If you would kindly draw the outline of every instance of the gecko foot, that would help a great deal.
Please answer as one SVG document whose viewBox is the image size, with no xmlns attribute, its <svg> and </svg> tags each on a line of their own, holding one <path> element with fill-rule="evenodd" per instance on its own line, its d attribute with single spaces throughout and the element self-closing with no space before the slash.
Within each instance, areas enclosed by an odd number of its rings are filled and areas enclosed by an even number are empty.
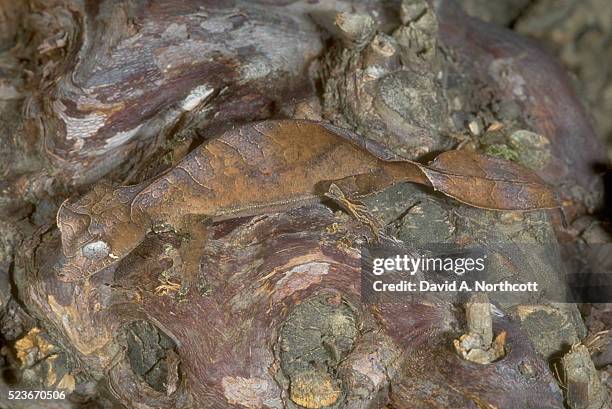
<svg viewBox="0 0 612 409">
<path fill-rule="evenodd" d="M 329 187 L 329 191 L 325 193 L 325 196 L 331 199 L 357 220 L 369 227 L 377 240 L 379 239 L 382 234 L 382 230 L 383 226 L 380 220 L 370 212 L 366 205 L 359 201 L 353 199 L 349 199 L 338 185 L 332 183 Z"/>
<path fill-rule="evenodd" d="M 183 277 L 180 288 L 176 294 L 176 298 L 180 301 L 178 302 L 184 301 L 186 300 L 188 295 L 191 288 L 191 281 L 184 276 Z"/>
<path fill-rule="evenodd" d="M 176 263 L 170 270 L 165 271 L 163 275 L 159 278 L 160 284 L 154 290 L 155 294 L 161 296 L 172 295 L 180 302 L 186 300 L 194 283 L 194 279 L 195 273 L 188 271 L 182 262 L 176 260 L 172 260 Z M 208 295 L 210 291 L 202 277 L 198 277 L 196 281 L 198 291 L 200 295 Z M 181 277 L 178 281 L 171 277 Z"/>
<path fill-rule="evenodd" d="M 176 298 L 180 301 L 184 301 L 187 297 L 194 286 L 200 296 L 205 296 L 209 295 L 211 291 L 209 286 L 207 282 L 201 273 L 200 269 L 198 267 L 197 271 L 186 271 L 184 268 L 182 271 L 182 278 L 180 287 L 176 294 Z"/>
</svg>

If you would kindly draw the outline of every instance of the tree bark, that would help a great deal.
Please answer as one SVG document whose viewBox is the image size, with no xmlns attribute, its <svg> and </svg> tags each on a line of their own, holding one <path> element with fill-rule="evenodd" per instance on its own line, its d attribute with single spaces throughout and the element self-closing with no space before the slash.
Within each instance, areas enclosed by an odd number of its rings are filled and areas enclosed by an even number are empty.
<svg viewBox="0 0 612 409">
<path fill-rule="evenodd" d="M 31 0 L 22 4 L 0 0 L 0 21 L 22 21 L 0 26 L 0 106 L 3 157 L 15 160 L 2 166 L 2 217 L 15 234 L 1 246 L 2 306 L 13 300 L 43 328 L 57 358 L 47 362 L 49 388 L 95 381 L 111 403 L 131 408 L 430 408 L 563 408 L 563 393 L 544 353 L 527 326 L 524 311 L 516 304 L 491 319 L 492 336 L 505 332 L 505 356 L 485 365 L 464 360 L 453 348 L 453 341 L 469 331 L 463 306 L 433 296 L 417 303 L 364 304 L 361 300 L 361 246 L 377 239 L 367 227 L 325 202 L 290 211 L 222 221 L 209 225 L 209 241 L 199 257 L 203 279 L 200 290 L 179 301 L 177 283 L 170 274 L 183 240 L 174 232 L 151 233 L 125 260 L 87 279 L 70 283 L 59 281 L 52 268 L 62 249 L 54 215 L 61 202 L 102 180 L 131 184 L 165 171 L 195 146 L 231 126 L 260 119 L 284 117 L 322 119 L 356 131 L 409 158 L 422 160 L 439 150 L 459 146 L 483 151 L 501 123 L 508 141 L 530 141 L 526 148 L 502 143 L 554 187 L 563 204 L 564 221 L 555 210 L 527 215 L 472 209 L 411 186 L 386 191 L 369 198 L 366 204 L 384 221 L 390 235 L 406 241 L 445 237 L 451 242 L 516 237 L 573 244 L 576 233 L 565 225 L 599 207 L 603 193 L 592 165 L 605 161 L 603 150 L 561 67 L 537 46 L 511 32 L 467 17 L 449 1 L 380 2 L 240 1 L 122 1 Z M 41 350 L 42 340 L 37 331 L 2 339 L 17 351 L 17 338 L 31 340 Z M 548 267 L 542 275 L 564 289 L 563 275 Z M 571 324 L 570 344 L 581 338 L 581 322 Z M 554 310 L 572 322 L 576 306 Z M 506 270 L 521 275 L 522 263 Z M 413 90 L 397 97 L 397 89 Z M 466 130 L 473 122 L 480 132 Z M 547 264 L 545 256 L 533 263 Z"/>
</svg>

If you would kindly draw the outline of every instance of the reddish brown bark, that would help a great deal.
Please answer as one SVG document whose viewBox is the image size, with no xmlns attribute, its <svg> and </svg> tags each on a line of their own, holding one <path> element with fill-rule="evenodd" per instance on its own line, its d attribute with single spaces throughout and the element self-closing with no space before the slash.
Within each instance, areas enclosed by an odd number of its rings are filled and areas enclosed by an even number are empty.
<svg viewBox="0 0 612 409">
<path fill-rule="evenodd" d="M 210 226 L 208 246 L 194 255 L 202 272 L 200 287 L 181 302 L 176 296 L 179 286 L 170 273 L 184 244 L 179 234 L 166 231 L 151 232 L 124 259 L 97 274 L 72 282 L 61 282 L 52 269 L 61 251 L 61 238 L 52 216 L 62 200 L 105 175 L 115 181 L 141 181 L 168 168 L 159 151 L 182 155 L 197 143 L 234 124 L 276 116 L 303 116 L 298 105 L 316 118 L 319 95 L 310 63 L 320 58 L 326 41 L 334 42 L 334 50 L 353 62 L 330 71 L 326 92 L 335 93 L 329 78 L 354 79 L 360 64 L 379 64 L 403 81 L 427 73 L 426 86 L 436 87 L 432 101 L 441 103 L 442 88 L 433 69 L 444 67 L 477 104 L 463 110 L 478 110 L 496 100 L 515 100 L 520 107 L 520 124 L 542 134 L 550 142 L 551 160 L 536 172 L 555 186 L 571 216 L 596 206 L 600 195 L 591 165 L 602 160 L 600 146 L 561 69 L 536 47 L 513 34 L 470 19 L 444 1 L 436 2 L 438 19 L 433 32 L 452 59 L 414 65 L 394 55 L 385 61 L 386 45 L 365 35 L 363 50 L 346 40 L 331 40 L 310 18 L 324 25 L 335 19 L 329 4 L 305 2 L 125 1 L 31 1 L 24 22 L 32 36 L 21 51 L 28 57 L 1 75 L 4 82 L 13 72 L 31 72 L 11 84 L 25 83 L 24 95 L 1 106 L 0 115 L 17 118 L 0 131 L 10 136 L 1 153 L 17 160 L 4 171 L 3 194 L 11 204 L 5 214 L 29 226 L 22 246 L 15 245 L 16 261 L 2 262 L 2 278 L 15 277 L 15 294 L 61 348 L 78 378 L 105 382 L 111 395 L 127 407 L 278 408 L 510 408 L 562 408 L 563 396 L 546 361 L 534 349 L 523 327 L 509 315 L 495 318 L 492 330 L 507 333 L 506 357 L 485 366 L 466 361 L 453 351 L 452 342 L 466 331 L 463 308 L 432 297 L 420 303 L 369 305 L 361 302 L 359 247 L 373 236 L 363 224 L 320 203 L 285 212 L 227 220 Z M 429 111 L 402 127 L 393 122 L 393 146 L 410 140 L 414 129 L 426 144 L 410 151 L 417 157 L 452 143 L 453 126 L 427 123 Z M 357 11 L 377 10 L 380 31 L 410 18 L 405 9 L 400 20 L 397 4 L 356 2 Z M 396 118 L 395 111 L 369 117 L 358 104 L 326 119 L 354 116 L 343 122 L 357 128 L 372 118 Z M 452 206 L 430 193 L 423 208 L 443 210 L 449 219 L 460 217 Z M 15 26 L 0 31 L 1 44 L 12 42 Z M 362 128 L 367 139 L 382 128 L 374 121 Z M 432 120 L 446 121 L 447 106 L 431 115 Z M 441 161 L 438 171 L 450 173 L 453 167 Z M 182 145 L 163 145 L 169 140 L 186 140 Z M 524 216 L 507 213 L 505 223 Z M 35 210 L 21 205 L 27 201 L 37 204 Z"/>
</svg>

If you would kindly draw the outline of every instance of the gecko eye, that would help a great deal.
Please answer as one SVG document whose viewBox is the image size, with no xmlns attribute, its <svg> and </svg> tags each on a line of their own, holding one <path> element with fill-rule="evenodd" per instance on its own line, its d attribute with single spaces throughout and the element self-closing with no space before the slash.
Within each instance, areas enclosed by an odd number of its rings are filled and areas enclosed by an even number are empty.
<svg viewBox="0 0 612 409">
<path fill-rule="evenodd" d="M 108 256 L 111 251 L 110 246 L 106 242 L 101 240 L 97 240 L 87 244 L 83 246 L 82 251 L 84 256 L 89 259 L 96 260 L 100 260 Z"/>
</svg>

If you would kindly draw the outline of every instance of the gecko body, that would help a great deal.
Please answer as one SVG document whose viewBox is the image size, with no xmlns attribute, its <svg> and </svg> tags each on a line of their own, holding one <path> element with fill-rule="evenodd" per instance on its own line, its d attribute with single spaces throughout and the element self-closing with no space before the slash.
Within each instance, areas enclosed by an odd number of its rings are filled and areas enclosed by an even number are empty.
<svg viewBox="0 0 612 409">
<path fill-rule="evenodd" d="M 375 146 L 366 144 L 359 136 L 331 125 L 306 121 L 280 120 L 262 122 L 232 130 L 198 147 L 175 166 L 152 180 L 133 186 L 113 188 L 101 184 L 76 201 L 66 201 L 59 210 L 57 220 L 62 240 L 62 256 L 56 270 L 61 280 L 72 281 L 88 277 L 118 262 L 133 250 L 156 225 L 168 224 L 178 231 L 188 231 L 200 223 L 194 221 L 194 216 L 216 220 L 287 210 L 318 200 L 326 193 L 331 183 L 337 183 L 350 197 L 368 194 L 404 180 L 426 179 L 406 162 L 384 160 L 371 153 Z M 184 265 L 190 270 L 197 267 Z M 380 149 L 380 155 L 387 155 Z"/>
</svg>

